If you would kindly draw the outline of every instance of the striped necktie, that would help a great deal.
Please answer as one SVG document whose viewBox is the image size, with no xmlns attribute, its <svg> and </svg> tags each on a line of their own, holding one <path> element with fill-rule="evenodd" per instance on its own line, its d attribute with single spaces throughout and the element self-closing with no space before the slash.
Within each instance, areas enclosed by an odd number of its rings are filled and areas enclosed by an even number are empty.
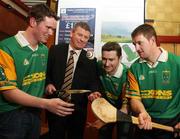
<svg viewBox="0 0 180 139">
<path fill-rule="evenodd" d="M 64 82 L 61 88 L 61 90 L 67 90 L 71 89 L 72 81 L 73 77 L 72 79 L 73 75 L 74 64 L 74 60 L 73 56 L 76 52 L 72 50 L 71 49 L 69 59 L 68 60 L 68 64 L 67 62 L 65 73 Z"/>
</svg>

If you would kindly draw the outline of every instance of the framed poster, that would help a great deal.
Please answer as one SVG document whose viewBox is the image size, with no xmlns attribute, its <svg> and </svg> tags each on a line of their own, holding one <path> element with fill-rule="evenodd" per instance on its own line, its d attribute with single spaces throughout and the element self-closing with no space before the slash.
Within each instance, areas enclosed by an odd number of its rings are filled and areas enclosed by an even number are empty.
<svg viewBox="0 0 180 139">
<path fill-rule="evenodd" d="M 94 55 L 99 59 L 101 58 L 101 49 L 104 44 L 109 41 L 115 41 L 121 44 L 122 52 L 122 62 L 128 66 L 129 66 L 139 57 L 135 51 L 135 47 L 131 44 L 131 32 L 140 24 L 144 23 L 145 11 L 145 0 L 108 0 L 110 1 L 100 0 L 58 0 L 58 16 L 60 16 L 60 20 L 57 28 L 56 37 L 56 44 L 60 42 L 67 42 L 68 44 L 69 38 L 69 33 L 75 23 L 79 21 L 84 21 L 88 23 L 92 31 L 91 37 L 87 46 L 86 47 L 87 51 L 89 47 L 89 49 L 94 51 Z"/>
</svg>

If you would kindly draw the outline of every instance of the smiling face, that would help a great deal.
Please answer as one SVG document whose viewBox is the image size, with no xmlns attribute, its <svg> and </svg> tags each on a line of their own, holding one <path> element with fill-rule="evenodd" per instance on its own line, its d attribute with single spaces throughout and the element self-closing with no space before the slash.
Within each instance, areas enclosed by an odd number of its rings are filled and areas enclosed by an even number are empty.
<svg viewBox="0 0 180 139">
<path fill-rule="evenodd" d="M 155 40 L 154 37 L 152 37 L 149 39 L 147 39 L 147 38 L 142 35 L 144 34 L 139 34 L 135 36 L 132 40 L 133 40 L 133 45 L 134 43 L 137 52 L 142 59 L 148 59 L 152 54 L 153 56 L 152 52 L 153 52 Z"/>
<path fill-rule="evenodd" d="M 90 37 L 90 32 L 84 29 L 79 26 L 77 28 L 71 31 L 70 36 L 71 39 L 70 44 L 74 49 L 78 49 L 79 50 L 85 48 L 86 45 Z"/>
<path fill-rule="evenodd" d="M 157 44 L 156 39 L 157 41 L 157 35 L 155 30 L 154 27 L 148 24 L 143 24 L 141 25 L 134 29 L 134 30 L 131 34 L 132 39 L 133 43 L 135 46 L 137 52 L 142 59 L 144 59 L 148 61 L 154 62 L 155 58 L 154 60 L 154 56 L 157 52 L 157 56 L 159 52 L 159 49 L 157 49 Z"/>
<path fill-rule="evenodd" d="M 39 42 L 46 43 L 50 35 L 53 35 L 55 28 L 56 30 L 57 20 L 56 22 L 55 18 L 51 17 L 47 17 L 47 16 L 43 18 L 45 19 L 39 22 L 38 22 L 33 18 L 29 20 L 31 21 L 30 24 L 34 31 L 33 33 L 34 37 Z"/>
<path fill-rule="evenodd" d="M 117 56 L 117 52 L 114 50 L 110 51 L 103 51 L 102 54 L 102 59 L 103 67 L 107 74 L 112 75 L 114 75 L 117 70 L 118 67 L 120 62 L 120 58 Z"/>
</svg>

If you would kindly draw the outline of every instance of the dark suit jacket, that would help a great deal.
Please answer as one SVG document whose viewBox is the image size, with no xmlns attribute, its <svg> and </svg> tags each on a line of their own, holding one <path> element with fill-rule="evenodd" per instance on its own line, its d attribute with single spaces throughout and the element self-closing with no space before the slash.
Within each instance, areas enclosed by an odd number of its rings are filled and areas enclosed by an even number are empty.
<svg viewBox="0 0 180 139">
<path fill-rule="evenodd" d="M 66 64 L 67 60 L 68 52 L 68 44 L 61 44 L 53 46 L 52 46 L 49 51 L 48 63 L 47 70 L 46 85 L 50 83 L 54 85 L 56 88 L 57 89 L 61 89 L 62 84 L 63 84 L 65 73 Z M 82 50 L 78 60 L 77 63 L 76 68 L 74 72 L 74 75 L 72 83 L 72 89 L 86 89 L 94 91 L 97 91 L 98 89 L 98 78 L 96 70 L 96 60 L 91 60 L 86 57 L 86 51 L 84 50 Z M 72 98 L 73 102 L 86 106 L 87 102 L 87 95 L 83 95 L 81 94 L 79 95 L 75 94 Z"/>
</svg>

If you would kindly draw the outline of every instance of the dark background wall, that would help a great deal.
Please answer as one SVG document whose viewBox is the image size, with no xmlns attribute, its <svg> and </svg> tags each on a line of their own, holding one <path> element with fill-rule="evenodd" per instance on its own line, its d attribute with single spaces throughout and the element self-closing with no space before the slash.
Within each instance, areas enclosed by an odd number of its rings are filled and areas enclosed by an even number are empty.
<svg viewBox="0 0 180 139">
<path fill-rule="evenodd" d="M 26 28 L 27 24 L 25 19 L 27 18 L 25 17 L 24 16 L 20 14 L 8 5 L 4 4 L 0 2 L 0 40 L 1 40 L 9 36 L 15 35 L 19 30 L 24 30 Z"/>
</svg>

